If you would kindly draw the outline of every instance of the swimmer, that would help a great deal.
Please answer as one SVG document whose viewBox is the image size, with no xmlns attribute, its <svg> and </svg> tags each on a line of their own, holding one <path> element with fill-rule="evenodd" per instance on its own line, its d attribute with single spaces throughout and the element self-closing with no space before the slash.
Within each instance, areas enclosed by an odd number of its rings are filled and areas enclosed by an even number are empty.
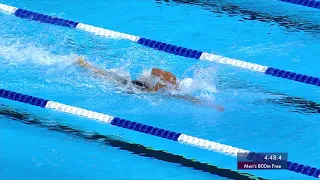
<svg viewBox="0 0 320 180">
<path fill-rule="evenodd" d="M 140 80 L 133 80 L 130 82 L 140 89 L 143 90 L 151 92 L 160 92 L 166 89 L 179 90 L 179 87 L 177 83 L 177 78 L 171 73 L 157 68 L 153 68 L 151 71 L 151 75 L 147 76 L 143 76 Z M 119 83 L 124 84 L 128 84 L 128 81 L 115 72 L 108 70 L 102 70 L 95 67 L 91 65 L 87 62 L 83 59 L 85 58 L 80 57 L 76 62 L 78 65 L 87 69 L 94 73 L 96 75 L 104 77 L 108 77 Z M 177 95 L 170 94 L 169 96 L 181 99 L 183 99 L 191 101 L 194 103 L 199 104 L 204 104 L 202 101 L 196 98 L 191 96 Z M 219 111 L 224 111 L 224 108 L 218 105 L 206 104 L 208 105 L 212 107 L 213 107 Z"/>
</svg>

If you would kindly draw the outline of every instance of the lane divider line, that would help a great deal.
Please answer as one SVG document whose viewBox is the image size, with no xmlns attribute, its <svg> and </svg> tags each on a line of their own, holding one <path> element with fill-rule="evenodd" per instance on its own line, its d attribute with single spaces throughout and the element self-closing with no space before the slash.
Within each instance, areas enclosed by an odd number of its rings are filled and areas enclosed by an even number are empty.
<svg viewBox="0 0 320 180">
<path fill-rule="evenodd" d="M 0 3 L 0 10 L 1 10 L 7 13 L 13 14 L 17 17 L 36 21 L 43 23 L 47 23 L 55 25 L 68 27 L 70 28 L 74 28 L 108 38 L 129 40 L 140 44 L 147 47 L 153 48 L 153 49 L 189 58 L 212 61 L 217 63 L 224 64 L 261 73 L 265 73 L 264 74 L 291 80 L 311 85 L 320 86 L 320 79 L 316 77 L 311 76 L 297 73 L 257 64 L 234 59 L 217 55 L 195 50 L 182 47 L 145 38 L 110 30 L 89 25 L 77 22 L 54 17 L 14 7 L 3 4 Z M 290 0 L 290 2 L 300 2 L 303 4 L 307 2 L 307 0 Z M 313 0 L 309 0 L 308 6 L 312 4 Z"/>
<path fill-rule="evenodd" d="M 260 154 L 239 148 L 195 137 L 189 135 L 167 130 L 160 128 L 119 118 L 120 117 L 114 117 L 109 115 L 96 112 L 52 101 L 11 91 L 3 89 L 0 89 L 0 97 L 7 99 L 24 103 L 44 108 L 51 109 L 61 112 L 67 113 L 92 119 L 100 121 L 116 126 L 150 135 L 156 136 L 174 141 L 180 142 L 184 144 L 212 151 L 235 157 L 238 153 L 247 154 L 246 158 L 250 160 L 260 158 Z M 315 177 L 320 179 L 320 169 L 289 161 L 287 170 Z"/>
</svg>

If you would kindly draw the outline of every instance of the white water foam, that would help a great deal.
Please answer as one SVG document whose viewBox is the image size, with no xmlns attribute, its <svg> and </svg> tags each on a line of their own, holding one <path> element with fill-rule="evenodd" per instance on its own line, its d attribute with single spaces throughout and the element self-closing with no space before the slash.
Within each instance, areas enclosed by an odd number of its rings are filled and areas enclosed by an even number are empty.
<svg viewBox="0 0 320 180">
<path fill-rule="evenodd" d="M 21 44 L 18 42 L 13 44 L 7 45 L 3 43 L 3 39 L 0 38 L 0 57 L 4 59 L 4 61 L 9 63 L 10 64 L 28 64 L 41 65 L 50 66 L 56 64 L 63 64 L 67 65 L 71 63 L 75 60 L 77 56 L 75 54 L 63 55 L 59 55 L 53 54 L 48 50 L 42 47 L 32 44 Z"/>
<path fill-rule="evenodd" d="M 179 93 L 182 94 L 192 95 L 201 98 L 201 99 L 210 101 L 214 100 L 215 95 L 217 92 L 215 81 L 216 77 L 216 67 L 208 66 L 210 67 L 203 67 L 193 66 L 186 71 L 182 77 L 183 78 L 180 82 L 179 87 Z M 185 78 L 186 74 L 191 74 L 186 77 Z"/>
</svg>

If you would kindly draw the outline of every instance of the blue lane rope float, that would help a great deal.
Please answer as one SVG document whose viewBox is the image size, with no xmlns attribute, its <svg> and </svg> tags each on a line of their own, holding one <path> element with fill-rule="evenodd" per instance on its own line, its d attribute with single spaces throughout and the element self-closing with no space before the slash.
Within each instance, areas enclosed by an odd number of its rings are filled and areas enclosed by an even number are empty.
<svg viewBox="0 0 320 180">
<path fill-rule="evenodd" d="M 320 86 L 320 82 L 319 78 L 284 70 L 252 63 L 234 59 L 221 56 L 204 52 L 186 48 L 145 38 L 123 33 L 118 32 L 85 24 L 77 22 L 54 17 L 14 7 L 3 4 L 0 3 L 0 10 L 14 15 L 20 18 L 28 19 L 40 22 L 45 23 L 79 29 L 84 31 L 93 33 L 96 35 L 102 36 L 107 38 L 120 39 L 126 39 L 157 50 L 189 58 L 205 60 L 228 65 L 262 73 L 276 77 L 278 77 L 312 85 Z M 310 2 L 308 5 L 312 4 Z"/>
<path fill-rule="evenodd" d="M 296 4 L 309 7 L 320 9 L 320 1 L 312 0 L 279 0 L 281 1 L 290 3 L 295 4 Z"/>
<path fill-rule="evenodd" d="M 48 23 L 56 25 L 64 26 L 72 28 L 75 28 L 78 24 L 77 22 L 73 22 L 73 21 L 66 20 L 59 18 L 52 17 L 50 16 L 37 13 L 26 10 L 21 9 L 17 9 L 14 13 L 17 17 L 23 18 L 30 19 L 44 23 Z"/>
<path fill-rule="evenodd" d="M 238 153 L 245 154 L 248 156 L 244 157 L 250 160 L 260 158 L 261 154 L 223 144 L 195 137 L 177 132 L 171 131 L 156 127 L 119 118 L 96 112 L 60 103 L 48 100 L 11 91 L 3 89 L 0 89 L 0 97 L 7 99 L 24 103 L 48 109 L 52 109 L 57 111 L 71 114 L 84 117 L 91 119 L 97 120 L 116 126 L 139 132 L 150 135 L 156 136 L 174 141 L 176 141 L 199 148 L 205 149 L 213 151 L 232 156 L 237 156 Z M 320 169 L 289 161 L 287 161 L 288 165 L 287 170 L 303 174 L 317 178 L 320 178 Z"/>
</svg>

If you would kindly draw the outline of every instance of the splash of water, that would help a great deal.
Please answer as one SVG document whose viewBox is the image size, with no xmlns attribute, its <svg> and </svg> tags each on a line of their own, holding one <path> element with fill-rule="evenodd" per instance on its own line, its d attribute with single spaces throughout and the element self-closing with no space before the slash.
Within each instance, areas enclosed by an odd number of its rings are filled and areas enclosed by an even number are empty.
<svg viewBox="0 0 320 180">
<path fill-rule="evenodd" d="M 182 78 L 179 83 L 179 94 L 186 95 L 191 95 L 197 97 L 201 99 L 210 101 L 215 99 L 215 95 L 217 91 L 215 83 L 216 75 L 216 67 L 201 67 L 193 66 L 186 71 L 182 77 Z M 187 76 L 186 74 L 191 74 Z"/>
<path fill-rule="evenodd" d="M 48 50 L 43 47 L 35 45 L 36 44 L 21 44 L 18 42 L 16 42 L 12 44 L 6 44 L 1 40 L 4 40 L 0 38 L 0 57 L 4 59 L 3 61 L 4 61 L 10 64 L 25 64 L 44 65 L 49 66 L 57 64 L 62 64 L 67 65 L 73 62 L 76 57 L 78 57 L 74 54 L 66 55 L 59 55 L 53 54 Z"/>
</svg>

